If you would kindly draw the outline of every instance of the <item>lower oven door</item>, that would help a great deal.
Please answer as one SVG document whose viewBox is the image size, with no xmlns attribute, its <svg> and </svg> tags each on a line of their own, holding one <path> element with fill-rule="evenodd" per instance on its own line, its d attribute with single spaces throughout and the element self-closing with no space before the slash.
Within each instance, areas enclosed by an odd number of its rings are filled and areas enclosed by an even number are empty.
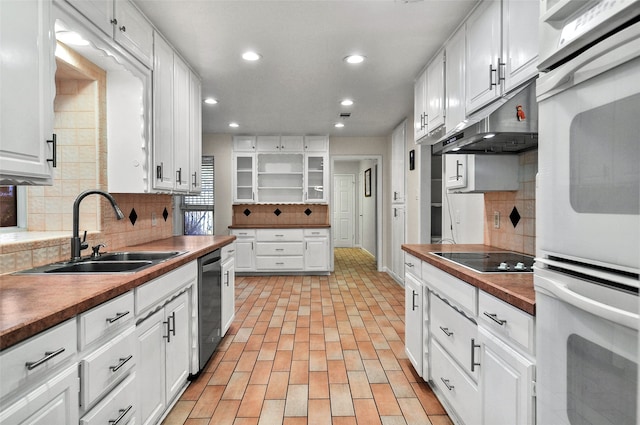
<svg viewBox="0 0 640 425">
<path fill-rule="evenodd" d="M 537 95 L 539 103 L 539 165 L 537 179 L 536 209 L 538 257 L 556 256 L 637 273 L 640 264 L 640 120 L 640 23 L 636 23 L 602 41 L 568 62 L 539 77 L 537 83 Z"/>
<path fill-rule="evenodd" d="M 536 269 L 534 279 L 536 295 L 537 381 L 537 423 L 560 425 L 637 425 L 638 371 L 638 292 L 624 292 L 553 271 Z"/>
</svg>

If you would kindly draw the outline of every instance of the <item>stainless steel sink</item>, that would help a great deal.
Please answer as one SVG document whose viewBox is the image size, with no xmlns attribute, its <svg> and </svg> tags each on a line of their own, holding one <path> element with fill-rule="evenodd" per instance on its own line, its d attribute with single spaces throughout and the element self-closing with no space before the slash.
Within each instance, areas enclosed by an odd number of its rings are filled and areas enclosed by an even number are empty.
<svg viewBox="0 0 640 425">
<path fill-rule="evenodd" d="M 122 252 L 106 253 L 98 257 L 92 258 L 84 258 L 77 261 L 67 261 L 54 263 L 39 267 L 14 273 L 15 274 L 75 274 L 79 273 L 90 274 L 119 274 L 134 273 L 182 254 L 184 254 L 184 251 L 133 251 L 129 252 Z"/>
</svg>

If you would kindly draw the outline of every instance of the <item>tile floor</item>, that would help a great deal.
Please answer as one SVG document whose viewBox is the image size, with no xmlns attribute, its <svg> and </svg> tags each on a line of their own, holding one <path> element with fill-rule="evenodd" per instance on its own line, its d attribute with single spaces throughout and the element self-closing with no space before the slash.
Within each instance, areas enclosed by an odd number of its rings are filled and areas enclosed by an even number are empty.
<svg viewBox="0 0 640 425">
<path fill-rule="evenodd" d="M 190 385 L 164 421 L 165 425 L 452 425 L 450 420 L 429 387 L 415 373 L 404 352 L 404 290 L 385 273 L 376 272 L 374 259 L 359 249 L 335 249 L 335 272 L 328 276 L 272 276 L 236 278 L 236 316 L 233 325 L 199 378 Z"/>
</svg>

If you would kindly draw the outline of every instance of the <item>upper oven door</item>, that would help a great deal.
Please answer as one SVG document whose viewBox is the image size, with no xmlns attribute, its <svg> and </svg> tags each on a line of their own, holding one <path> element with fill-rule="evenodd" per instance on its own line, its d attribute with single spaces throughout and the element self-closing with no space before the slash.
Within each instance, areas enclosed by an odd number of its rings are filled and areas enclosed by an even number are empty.
<svg viewBox="0 0 640 425">
<path fill-rule="evenodd" d="M 538 80 L 537 90 L 539 105 L 539 161 L 536 204 L 538 256 L 555 255 L 638 274 L 640 258 L 640 77 L 640 22 L 619 32 L 554 70 L 542 75 Z"/>
</svg>

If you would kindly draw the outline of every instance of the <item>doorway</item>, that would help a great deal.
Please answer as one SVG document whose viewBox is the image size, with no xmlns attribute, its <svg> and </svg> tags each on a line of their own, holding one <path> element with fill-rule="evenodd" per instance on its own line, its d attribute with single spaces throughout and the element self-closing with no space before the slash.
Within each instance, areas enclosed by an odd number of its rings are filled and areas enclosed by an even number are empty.
<svg viewBox="0 0 640 425">
<path fill-rule="evenodd" d="M 355 236 L 354 223 L 355 225 L 355 183 L 356 179 L 354 174 L 334 174 L 333 179 L 334 197 L 332 205 L 333 205 L 333 233 L 334 247 L 350 248 L 354 246 Z"/>
</svg>

